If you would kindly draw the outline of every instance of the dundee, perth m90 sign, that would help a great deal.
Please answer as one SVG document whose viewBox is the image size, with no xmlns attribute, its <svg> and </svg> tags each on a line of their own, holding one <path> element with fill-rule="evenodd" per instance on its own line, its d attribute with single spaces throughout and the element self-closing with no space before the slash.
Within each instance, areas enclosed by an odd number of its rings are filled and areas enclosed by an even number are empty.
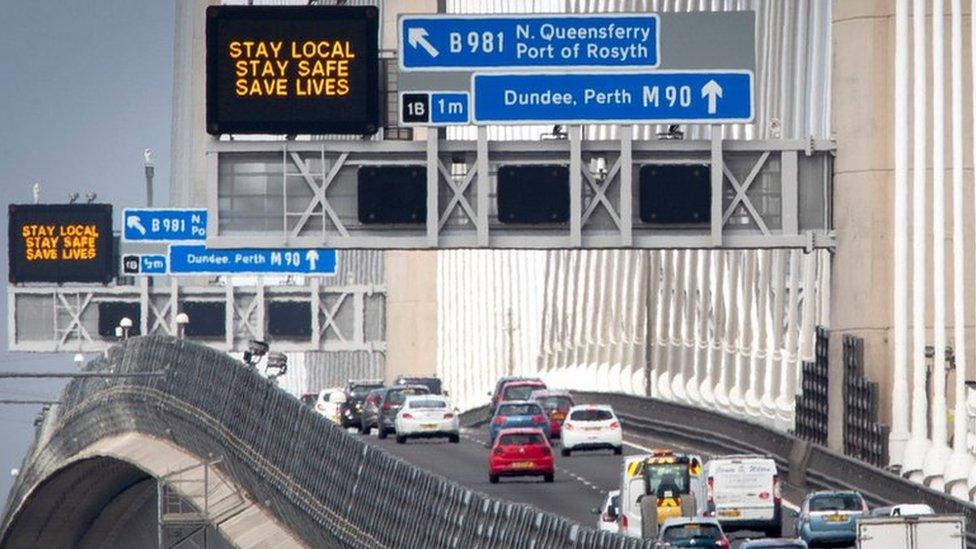
<svg viewBox="0 0 976 549">
<path fill-rule="evenodd" d="M 207 131 L 212 134 L 235 133 L 298 134 L 373 134 L 379 126 L 378 63 L 378 10 L 374 7 L 289 7 L 212 6 L 207 9 Z"/>
</svg>

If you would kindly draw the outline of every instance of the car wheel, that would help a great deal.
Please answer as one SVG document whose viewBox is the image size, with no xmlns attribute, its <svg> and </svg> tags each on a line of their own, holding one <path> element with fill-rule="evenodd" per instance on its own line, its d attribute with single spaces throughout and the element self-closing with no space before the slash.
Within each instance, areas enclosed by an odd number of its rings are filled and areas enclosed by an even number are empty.
<svg viewBox="0 0 976 549">
<path fill-rule="evenodd" d="M 451 434 L 449 438 L 450 443 L 459 443 L 460 438 L 458 434 Z"/>
<path fill-rule="evenodd" d="M 399 444 L 403 444 L 406 442 L 406 438 L 405 436 L 397 435 L 396 438 L 396 442 Z"/>
<path fill-rule="evenodd" d="M 367 425 L 361 423 L 359 431 L 361 435 L 369 435 L 371 432 L 371 427 Z"/>
<path fill-rule="evenodd" d="M 622 453 L 622 446 L 617 446 L 619 447 L 615 447 L 613 450 L 614 455 L 621 455 Z"/>
<path fill-rule="evenodd" d="M 550 483 L 554 482 L 554 474 L 552 473 L 548 473 L 544 475 L 544 482 L 546 483 Z"/>
<path fill-rule="evenodd" d="M 379 439 L 383 439 L 387 438 L 388 433 L 385 427 L 380 426 L 379 428 L 378 426 L 378 437 Z"/>
<path fill-rule="evenodd" d="M 561 449 L 561 455 L 564 457 L 569 457 L 571 454 L 571 449 L 565 447 Z"/>
<path fill-rule="evenodd" d="M 499 476 L 497 475 L 489 475 L 489 482 L 492 484 L 497 484 L 499 481 Z"/>
</svg>

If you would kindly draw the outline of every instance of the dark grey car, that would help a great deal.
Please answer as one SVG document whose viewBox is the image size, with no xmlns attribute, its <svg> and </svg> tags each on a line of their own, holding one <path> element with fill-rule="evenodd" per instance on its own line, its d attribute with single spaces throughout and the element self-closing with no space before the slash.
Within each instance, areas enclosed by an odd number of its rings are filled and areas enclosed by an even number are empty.
<svg viewBox="0 0 976 549">
<path fill-rule="evenodd" d="M 405 385 L 374 390 L 367 398 L 362 411 L 360 433 L 369 434 L 374 426 L 378 429 L 378 438 L 385 439 L 387 435 L 395 433 L 395 419 L 398 412 L 408 395 L 417 395 L 430 394 L 429 388 L 421 385 Z"/>
</svg>

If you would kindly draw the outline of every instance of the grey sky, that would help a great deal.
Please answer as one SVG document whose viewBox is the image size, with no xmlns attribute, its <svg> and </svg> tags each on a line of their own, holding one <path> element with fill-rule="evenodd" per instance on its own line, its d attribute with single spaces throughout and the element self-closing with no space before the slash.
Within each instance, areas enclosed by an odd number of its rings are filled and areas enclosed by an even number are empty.
<svg viewBox="0 0 976 549">
<path fill-rule="evenodd" d="M 172 0 L 95 0 L 67 1 L 1 0 L 0 10 L 0 183 L 3 197 L 2 220 L 5 235 L 7 204 L 30 201 L 32 182 L 42 182 L 42 202 L 65 202 L 71 191 L 98 193 L 98 201 L 114 203 L 117 228 L 122 207 L 144 204 L 142 149 L 152 147 L 156 159 L 156 204 L 167 203 L 171 110 L 174 7 Z M 18 467 L 33 436 L 33 420 L 40 408 L 33 406 L 0 406 L 0 502 L 5 502 L 11 482 L 10 468 Z M 0 350 L 0 371 L 73 369 L 70 355 L 33 355 L 13 354 Z M 0 381 L 0 398 L 56 398 L 62 382 Z M 2 277 L 6 284 L 7 242 L 2 238 Z M 0 323 L 2 350 L 7 348 L 6 321 Z M 0 310 L 6 312 L 6 292 L 0 293 Z"/>
</svg>

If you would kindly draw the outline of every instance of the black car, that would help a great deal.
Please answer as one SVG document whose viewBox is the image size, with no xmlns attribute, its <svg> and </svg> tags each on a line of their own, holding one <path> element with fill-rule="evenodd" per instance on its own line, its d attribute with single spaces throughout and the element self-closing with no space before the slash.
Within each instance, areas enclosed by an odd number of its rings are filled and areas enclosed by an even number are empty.
<svg viewBox="0 0 976 549">
<path fill-rule="evenodd" d="M 435 394 L 439 395 L 444 394 L 442 390 L 442 381 L 436 377 L 416 377 L 398 376 L 394 382 L 394 386 L 413 385 L 422 385 L 427 387 L 431 394 Z"/>
<path fill-rule="evenodd" d="M 365 401 L 361 415 L 360 428 L 360 433 L 368 435 L 375 426 L 378 430 L 378 438 L 385 439 L 388 434 L 395 433 L 395 418 L 408 395 L 417 395 L 430 394 L 429 388 L 422 385 L 404 385 L 375 390 L 370 392 Z"/>
<path fill-rule="evenodd" d="M 361 414 L 367 395 L 372 391 L 383 387 L 383 382 L 380 380 L 350 380 L 345 388 L 346 396 L 346 402 L 342 403 L 339 410 L 340 420 L 342 428 L 354 427 L 360 427 L 360 422 Z"/>
</svg>

